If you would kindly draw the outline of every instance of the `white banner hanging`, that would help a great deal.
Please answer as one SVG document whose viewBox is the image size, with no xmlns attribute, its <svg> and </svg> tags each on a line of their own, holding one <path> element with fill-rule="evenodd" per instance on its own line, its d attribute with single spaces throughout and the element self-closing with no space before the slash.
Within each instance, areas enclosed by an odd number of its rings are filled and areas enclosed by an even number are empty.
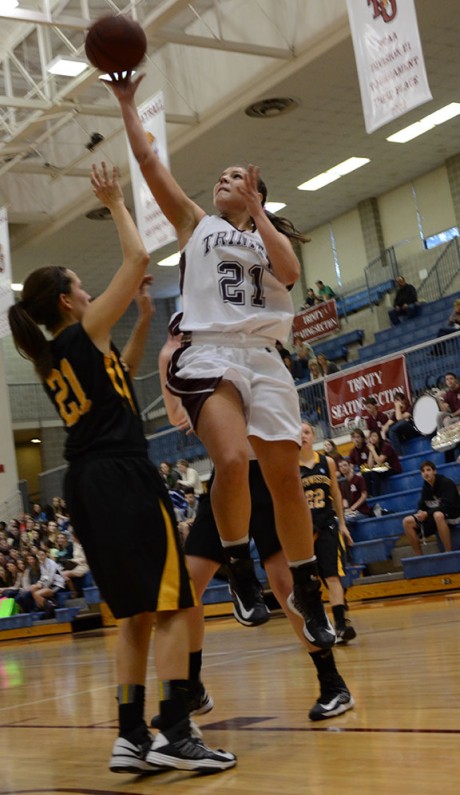
<svg viewBox="0 0 460 795">
<path fill-rule="evenodd" d="M 432 98 L 427 79 L 417 22 L 414 0 L 347 0 L 348 12 L 360 87 L 366 131 L 370 133 Z"/>
<path fill-rule="evenodd" d="M 159 207 L 142 175 L 138 164 L 128 144 L 129 159 L 137 225 L 144 244 L 149 254 L 176 239 L 175 230 L 165 217 Z M 137 109 L 147 137 L 151 145 L 162 162 L 169 168 L 169 161 L 167 147 L 166 126 L 163 93 L 159 92 Z"/>
<path fill-rule="evenodd" d="M 3 206 L 0 210 L 0 338 L 5 337 L 11 333 L 8 322 L 7 314 L 9 308 L 14 302 L 14 296 L 11 287 L 11 266 L 8 225 L 7 210 Z"/>
</svg>

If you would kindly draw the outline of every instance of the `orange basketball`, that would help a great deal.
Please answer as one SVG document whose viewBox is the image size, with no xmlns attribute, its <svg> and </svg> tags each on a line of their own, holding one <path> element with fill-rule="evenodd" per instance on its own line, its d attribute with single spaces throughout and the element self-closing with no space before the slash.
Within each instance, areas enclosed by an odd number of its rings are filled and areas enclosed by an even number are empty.
<svg viewBox="0 0 460 795">
<path fill-rule="evenodd" d="M 122 15 L 108 15 L 100 18 L 94 22 L 87 32 L 85 43 L 85 49 L 87 57 L 91 64 L 104 73 L 118 73 L 132 69 L 138 65 L 144 57 L 147 49 L 147 39 L 145 33 L 140 24 L 129 17 Z"/>
</svg>

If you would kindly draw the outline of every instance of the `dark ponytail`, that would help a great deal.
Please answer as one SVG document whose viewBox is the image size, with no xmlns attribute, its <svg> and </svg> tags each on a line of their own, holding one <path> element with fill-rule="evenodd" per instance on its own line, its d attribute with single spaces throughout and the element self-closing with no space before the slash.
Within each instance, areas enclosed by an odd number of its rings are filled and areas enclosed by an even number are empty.
<svg viewBox="0 0 460 795">
<path fill-rule="evenodd" d="M 295 240 L 301 243 L 310 242 L 311 239 L 296 229 L 290 220 L 285 217 L 276 215 L 267 210 L 265 210 L 267 217 L 276 229 L 291 240 Z M 259 177 L 258 180 L 258 190 L 262 195 L 262 206 L 265 206 L 268 193 L 265 182 Z"/>
<path fill-rule="evenodd" d="M 59 307 L 59 299 L 61 294 L 69 294 L 71 290 L 71 278 L 66 268 L 55 266 L 47 266 L 32 272 L 25 281 L 21 300 L 9 308 L 8 317 L 14 343 L 20 355 L 32 361 L 37 373 L 42 380 L 46 380 L 52 369 L 52 360 L 49 342 L 39 326 L 43 326 L 51 333 L 58 328 L 62 320 Z"/>
</svg>

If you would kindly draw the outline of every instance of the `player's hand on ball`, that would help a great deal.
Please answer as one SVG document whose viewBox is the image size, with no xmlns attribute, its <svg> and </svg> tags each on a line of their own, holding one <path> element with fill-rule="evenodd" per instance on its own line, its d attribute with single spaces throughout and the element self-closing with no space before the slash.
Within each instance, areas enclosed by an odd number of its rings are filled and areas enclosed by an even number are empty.
<svg viewBox="0 0 460 795">
<path fill-rule="evenodd" d="M 114 73 L 110 74 L 110 80 L 103 80 L 112 90 L 115 95 L 120 102 L 132 100 L 140 83 L 144 78 L 146 74 L 142 74 L 133 79 L 131 70 L 126 73 Z"/>
</svg>

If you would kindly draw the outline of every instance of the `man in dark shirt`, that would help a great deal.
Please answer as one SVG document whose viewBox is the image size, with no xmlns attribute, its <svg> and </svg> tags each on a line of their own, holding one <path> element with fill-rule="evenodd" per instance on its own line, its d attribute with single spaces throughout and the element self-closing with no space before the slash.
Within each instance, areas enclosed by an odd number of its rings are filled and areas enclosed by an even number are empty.
<svg viewBox="0 0 460 795">
<path fill-rule="evenodd" d="M 445 376 L 445 380 L 446 390 L 440 395 L 441 401 L 441 410 L 437 417 L 437 423 L 438 429 L 452 424 L 456 422 L 460 421 L 460 386 L 456 374 L 452 372 L 448 372 Z"/>
<path fill-rule="evenodd" d="M 417 512 L 403 519 L 404 531 L 416 555 L 421 555 L 421 539 L 433 534 L 438 533 L 446 552 L 451 551 L 451 537 L 449 525 L 455 525 L 460 523 L 460 496 L 458 492 L 456 483 L 448 477 L 437 474 L 435 464 L 430 461 L 423 461 L 420 469 L 424 482 Z"/>
<path fill-rule="evenodd" d="M 396 282 L 398 289 L 394 300 L 393 307 L 389 312 L 389 317 L 392 325 L 396 325 L 400 323 L 401 316 L 404 315 L 408 318 L 414 318 L 418 311 L 417 293 L 414 286 L 407 283 L 404 277 L 398 275 Z"/>
</svg>

